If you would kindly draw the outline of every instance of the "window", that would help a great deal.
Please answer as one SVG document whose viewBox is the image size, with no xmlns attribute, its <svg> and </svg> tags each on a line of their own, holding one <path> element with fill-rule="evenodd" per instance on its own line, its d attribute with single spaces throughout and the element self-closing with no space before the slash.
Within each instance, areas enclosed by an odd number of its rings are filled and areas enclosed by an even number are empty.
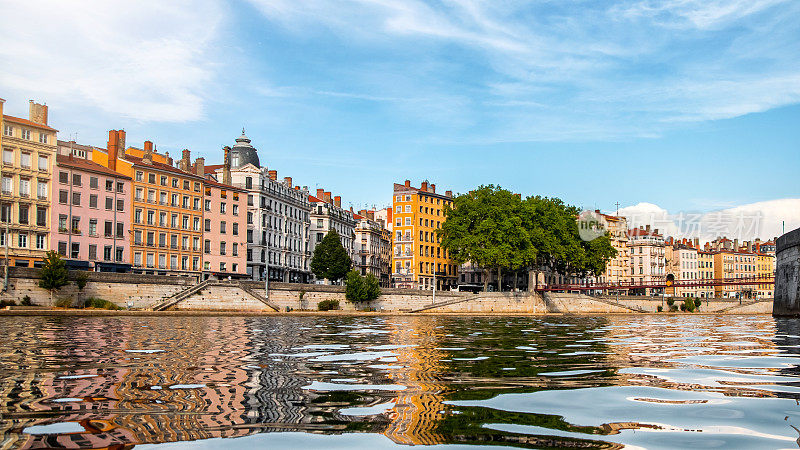
<svg viewBox="0 0 800 450">
<path fill-rule="evenodd" d="M 7 136 L 13 136 L 13 130 L 12 126 L 8 125 L 5 125 L 4 128 L 4 135 Z"/>
<path fill-rule="evenodd" d="M 194 231 L 200 231 L 200 218 L 198 217 L 194 217 L 193 220 L 193 227 Z"/>
<path fill-rule="evenodd" d="M 232 256 L 238 256 L 238 243 L 233 243 L 232 246 Z"/>
<path fill-rule="evenodd" d="M 74 186 L 82 186 L 81 174 L 73 174 L 72 177 L 72 182 Z"/>
<path fill-rule="evenodd" d="M 135 252 L 134 255 L 134 266 L 141 266 L 142 262 L 142 257 L 140 252 Z"/>
<path fill-rule="evenodd" d="M 117 199 L 117 211 L 121 212 L 124 211 L 124 199 Z"/>
<path fill-rule="evenodd" d="M 36 235 L 36 249 L 45 249 L 46 247 L 47 239 L 47 235 L 42 233 L 40 233 Z"/>
<path fill-rule="evenodd" d="M 221 234 L 225 234 L 226 232 L 226 221 L 221 221 L 220 224 L 220 232 Z"/>
<path fill-rule="evenodd" d="M 137 245 L 142 245 L 142 231 L 140 230 L 135 230 L 134 233 L 134 244 Z"/>
<path fill-rule="evenodd" d="M 47 180 L 38 179 L 37 182 L 37 194 L 38 198 L 42 200 L 46 200 L 48 195 L 48 191 Z"/>
<path fill-rule="evenodd" d="M 154 184 L 156 183 L 156 179 L 155 174 L 150 173 L 149 175 L 148 173 L 148 181 L 150 184 Z"/>
<path fill-rule="evenodd" d="M 29 197 L 30 195 L 30 180 L 26 178 L 20 178 L 19 185 L 19 195 L 23 197 Z"/>
<path fill-rule="evenodd" d="M 183 189 L 188 191 L 190 188 L 190 184 L 188 180 L 184 180 L 183 185 Z"/>
<path fill-rule="evenodd" d="M 28 224 L 29 222 L 29 205 L 23 204 L 19 204 L 18 212 L 19 216 L 18 215 L 18 220 L 20 224 Z"/>
<path fill-rule="evenodd" d="M 236 223 L 233 223 L 232 226 L 232 233 L 234 236 L 238 236 L 239 235 L 238 226 L 240 224 Z"/>
<path fill-rule="evenodd" d="M 245 180 L 245 188 L 248 189 L 252 189 L 252 177 L 246 177 Z M 238 160 L 238 154 L 235 154 L 236 159 Z M 232 164 L 233 167 L 235 167 L 239 164 Z"/>
<path fill-rule="evenodd" d="M 89 203 L 89 207 L 92 208 L 97 208 L 97 204 L 98 198 L 97 194 L 90 194 Z"/>
<path fill-rule="evenodd" d="M 225 214 L 226 212 L 226 204 L 225 202 L 221 202 L 220 205 L 220 213 Z"/>
<path fill-rule="evenodd" d="M 88 249 L 88 259 L 91 260 L 96 260 L 97 258 L 97 245 L 95 244 L 89 244 Z"/>
<path fill-rule="evenodd" d="M 149 246 L 154 246 L 154 232 L 148 232 L 147 235 L 147 240 L 146 245 Z"/>
<path fill-rule="evenodd" d="M 193 201 L 193 209 L 195 210 L 199 210 L 200 208 L 200 199 L 198 198 L 194 198 Z"/>
<path fill-rule="evenodd" d="M 247 223 L 249 224 L 253 224 L 253 216 L 252 212 L 248 212 L 247 215 Z"/>
<path fill-rule="evenodd" d="M 112 246 L 110 245 L 106 245 L 105 247 L 104 245 L 103 257 L 104 261 L 111 261 L 112 255 Z"/>
<path fill-rule="evenodd" d="M 211 253 L 211 241 L 207 239 L 204 242 L 204 253 L 209 254 Z"/>
<path fill-rule="evenodd" d="M 238 205 L 234 204 L 232 207 L 232 213 L 234 216 L 238 216 L 239 212 L 239 208 Z"/>
<path fill-rule="evenodd" d="M 176 214 L 172 214 L 171 219 L 171 227 L 174 228 L 178 228 L 178 215 Z"/>
<path fill-rule="evenodd" d="M 58 226 L 59 231 L 64 232 L 68 231 L 67 226 L 67 222 L 68 216 L 66 215 L 61 214 L 60 216 L 59 214 L 59 228 Z"/>
<path fill-rule="evenodd" d="M 124 236 L 124 223 L 122 222 L 117 222 L 116 225 L 116 234 L 117 238 L 123 238 Z"/>
<path fill-rule="evenodd" d="M 80 206 L 80 201 L 81 203 L 80 197 L 81 199 L 81 193 L 77 192 L 73 192 L 72 197 L 72 205 L 75 206 Z"/>
<path fill-rule="evenodd" d="M 59 255 L 66 257 L 67 255 L 67 242 L 63 241 L 59 241 L 58 244 L 58 251 Z"/>
<path fill-rule="evenodd" d="M 93 189 L 98 189 L 99 185 L 98 178 L 96 177 L 90 176 L 90 188 Z"/>
<path fill-rule="evenodd" d="M 46 156 L 39 156 L 38 159 L 38 167 L 39 171 L 44 171 L 44 172 L 48 171 L 48 157 Z"/>
<path fill-rule="evenodd" d="M 220 255 L 226 255 L 226 242 L 222 241 L 220 243 Z"/>
<path fill-rule="evenodd" d="M 22 168 L 29 169 L 31 163 L 30 158 L 30 154 L 28 153 L 21 153 L 20 164 Z"/>
<path fill-rule="evenodd" d="M 9 165 L 13 165 L 14 163 L 14 151 L 10 149 L 3 149 L 3 164 Z"/>
<path fill-rule="evenodd" d="M 189 228 L 189 217 L 187 216 L 183 216 L 182 219 L 182 228 L 186 230 L 190 229 Z"/>
<path fill-rule="evenodd" d="M 167 186 L 168 182 L 167 176 L 162 175 L 161 177 L 160 175 L 160 184 L 163 186 Z"/>
<path fill-rule="evenodd" d="M 205 211 L 211 211 L 211 201 L 209 200 L 205 200 L 204 203 L 204 207 Z"/>
<path fill-rule="evenodd" d="M 18 238 L 18 247 L 21 248 L 27 248 L 27 240 L 28 236 L 27 233 L 19 233 Z"/>
<path fill-rule="evenodd" d="M 12 193 L 12 177 L 8 176 L 3 176 L 2 181 L 2 193 L 8 195 Z M 66 202 L 66 196 L 64 202 L 65 204 Z"/>
<path fill-rule="evenodd" d="M 224 262 L 220 262 L 220 271 L 224 272 L 225 270 L 226 272 L 226 263 Z"/>
<path fill-rule="evenodd" d="M 21 136 L 23 139 L 30 140 L 31 138 L 31 134 L 30 130 L 26 130 L 24 128 L 21 132 Z"/>
<path fill-rule="evenodd" d="M 143 172 L 139 171 L 137 171 L 135 175 L 135 179 L 140 182 L 143 181 Z"/>
<path fill-rule="evenodd" d="M 113 237 L 113 222 L 111 221 L 105 221 L 104 226 L 104 236 L 107 237 Z"/>
<path fill-rule="evenodd" d="M 105 210 L 106 210 L 110 211 L 113 210 L 113 198 L 111 197 L 105 197 Z"/>
<path fill-rule="evenodd" d="M 154 225 L 154 221 L 155 215 L 154 211 L 150 210 L 148 210 L 147 215 L 147 224 L 150 225 Z"/>
<path fill-rule="evenodd" d="M 45 133 L 41 133 L 40 131 L 39 136 L 39 142 L 41 143 L 45 143 L 45 145 L 48 141 L 48 135 Z"/>
<path fill-rule="evenodd" d="M 134 218 L 134 222 L 137 223 L 141 223 L 142 219 L 142 209 L 136 209 L 135 211 Z"/>
<path fill-rule="evenodd" d="M 45 207 L 37 207 L 37 218 L 36 222 L 37 226 L 43 226 L 41 227 L 47 226 L 47 208 Z"/>
<path fill-rule="evenodd" d="M 71 247 L 71 253 L 70 257 L 73 259 L 78 259 L 80 256 L 80 244 L 77 242 L 72 242 Z"/>
<path fill-rule="evenodd" d="M 90 219 L 89 224 L 89 235 L 92 236 L 96 236 L 97 234 L 97 219 Z"/>
<path fill-rule="evenodd" d="M 122 182 L 117 182 L 116 185 L 116 191 L 119 193 L 124 193 L 124 183 Z"/>
<path fill-rule="evenodd" d="M 160 233 L 159 235 L 159 239 L 158 243 L 159 247 L 163 247 L 162 248 L 166 247 L 166 234 L 164 233 Z"/>
<path fill-rule="evenodd" d="M 209 219 L 205 219 L 204 224 L 204 231 L 209 232 L 211 231 L 211 220 Z"/>
<path fill-rule="evenodd" d="M 172 194 L 171 199 L 171 204 L 173 207 L 177 207 L 179 202 L 179 195 L 177 194 Z"/>
</svg>

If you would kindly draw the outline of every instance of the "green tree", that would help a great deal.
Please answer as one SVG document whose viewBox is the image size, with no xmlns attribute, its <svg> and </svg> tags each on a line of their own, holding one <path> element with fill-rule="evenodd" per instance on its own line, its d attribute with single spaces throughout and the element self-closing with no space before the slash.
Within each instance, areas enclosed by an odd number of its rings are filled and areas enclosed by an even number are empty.
<svg viewBox="0 0 800 450">
<path fill-rule="evenodd" d="M 498 277 L 498 290 L 502 289 L 502 269 L 517 270 L 525 265 L 530 246 L 529 236 L 525 231 L 522 221 L 522 205 L 519 196 L 498 186 L 488 185 L 454 198 L 453 207 L 445 206 L 445 220 L 441 228 L 436 231 L 438 239 L 451 258 L 458 264 L 469 261 L 483 268 L 484 272 L 484 291 L 488 288 L 489 270 L 496 270 Z"/>
<path fill-rule="evenodd" d="M 377 278 L 370 274 L 365 277 L 361 276 L 357 271 L 352 270 L 347 273 L 345 280 L 346 287 L 345 292 L 345 296 L 347 300 L 352 302 L 361 301 L 368 301 L 376 299 L 380 296 L 381 292 Z"/>
<path fill-rule="evenodd" d="M 79 271 L 75 276 L 75 283 L 78 288 L 81 295 L 82 295 L 84 289 L 88 282 L 88 274 L 84 271 Z M 83 304 L 83 301 L 79 299 L 79 304 Z"/>
<path fill-rule="evenodd" d="M 346 275 L 352 266 L 352 262 L 341 242 L 340 236 L 335 230 L 331 230 L 316 247 L 312 259 L 310 267 L 312 272 L 320 279 L 327 279 L 331 281 L 337 281 Z"/>
<path fill-rule="evenodd" d="M 50 294 L 50 299 L 52 304 L 53 292 L 68 284 L 68 274 L 65 263 L 58 254 L 57 252 L 51 250 L 47 252 L 40 274 L 39 287 L 48 290 Z"/>
</svg>

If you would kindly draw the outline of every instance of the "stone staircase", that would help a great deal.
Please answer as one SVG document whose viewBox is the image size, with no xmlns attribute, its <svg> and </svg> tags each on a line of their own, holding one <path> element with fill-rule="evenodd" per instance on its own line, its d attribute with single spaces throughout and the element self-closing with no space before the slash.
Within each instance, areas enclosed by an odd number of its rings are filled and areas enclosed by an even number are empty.
<svg viewBox="0 0 800 450">
<path fill-rule="evenodd" d="M 279 307 L 268 301 L 268 299 L 262 294 L 256 290 L 251 288 L 243 283 L 239 283 L 238 287 L 245 292 L 263 303 L 267 306 L 274 310 L 274 311 L 279 312 Z"/>
<path fill-rule="evenodd" d="M 165 298 L 160 302 L 150 308 L 152 311 L 163 311 L 173 306 L 179 302 L 199 292 L 210 284 L 211 280 L 206 280 L 197 284 L 190 286 L 185 289 Z"/>
<path fill-rule="evenodd" d="M 459 298 L 438 302 L 430 304 L 420 308 L 410 310 L 411 313 L 421 312 L 446 306 L 465 302 L 477 299 L 479 296 L 471 296 L 469 297 Z"/>
<path fill-rule="evenodd" d="M 736 309 L 741 308 L 752 305 L 762 302 L 768 302 L 773 300 L 757 299 L 731 306 L 714 311 L 716 313 L 726 313 Z"/>
<path fill-rule="evenodd" d="M 622 308 L 627 309 L 634 312 L 648 313 L 654 311 L 647 311 L 646 309 L 636 306 L 626 305 L 617 301 L 613 299 L 601 297 L 590 297 L 591 299 L 605 303 L 614 306 Z"/>
</svg>

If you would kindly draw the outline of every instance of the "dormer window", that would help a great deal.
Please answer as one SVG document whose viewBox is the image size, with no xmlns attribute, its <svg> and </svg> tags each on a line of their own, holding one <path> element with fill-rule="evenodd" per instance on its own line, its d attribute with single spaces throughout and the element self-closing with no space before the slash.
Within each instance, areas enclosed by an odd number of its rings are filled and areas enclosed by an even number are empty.
<svg viewBox="0 0 800 450">
<path fill-rule="evenodd" d="M 231 167 L 235 168 L 239 166 L 239 154 L 237 153 L 233 153 L 231 156 Z"/>
</svg>

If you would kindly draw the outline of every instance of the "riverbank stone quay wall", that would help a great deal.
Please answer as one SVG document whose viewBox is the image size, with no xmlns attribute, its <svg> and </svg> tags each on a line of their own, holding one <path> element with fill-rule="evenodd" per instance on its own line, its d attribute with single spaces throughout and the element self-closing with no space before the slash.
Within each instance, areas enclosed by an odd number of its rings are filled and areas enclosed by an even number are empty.
<svg viewBox="0 0 800 450">
<path fill-rule="evenodd" d="M 476 294 L 461 292 L 436 292 L 435 300 L 432 291 L 393 289 L 382 289 L 382 295 L 375 301 L 359 303 L 346 302 L 343 286 L 270 283 L 269 305 L 263 301 L 264 284 L 260 282 L 216 280 L 205 283 L 200 290 L 170 306 L 170 310 L 274 312 L 273 306 L 281 312 L 303 310 L 317 310 L 318 303 L 324 300 L 338 300 L 343 311 L 368 310 L 391 312 L 443 313 L 545 313 L 590 314 L 656 312 L 659 306 L 667 310 L 664 299 L 655 297 L 596 297 L 566 293 L 490 292 Z M 88 272 L 88 282 L 83 291 L 79 291 L 74 282 L 54 293 L 52 302 L 48 292 L 38 287 L 38 269 L 11 268 L 8 288 L 0 295 L 0 299 L 19 301 L 28 295 L 35 305 L 52 306 L 57 299 L 70 298 L 77 304 L 80 300 L 93 297 L 109 300 L 124 308 L 151 309 L 180 293 L 197 285 L 198 281 L 195 277 L 180 277 Z M 703 301 L 700 312 L 737 314 L 772 313 L 772 300 L 743 302 L 729 299 L 710 299 Z"/>
<path fill-rule="evenodd" d="M 776 244 L 775 304 L 773 314 L 778 316 L 785 315 L 800 316 L 800 227 L 785 234 L 777 239 Z"/>
</svg>

